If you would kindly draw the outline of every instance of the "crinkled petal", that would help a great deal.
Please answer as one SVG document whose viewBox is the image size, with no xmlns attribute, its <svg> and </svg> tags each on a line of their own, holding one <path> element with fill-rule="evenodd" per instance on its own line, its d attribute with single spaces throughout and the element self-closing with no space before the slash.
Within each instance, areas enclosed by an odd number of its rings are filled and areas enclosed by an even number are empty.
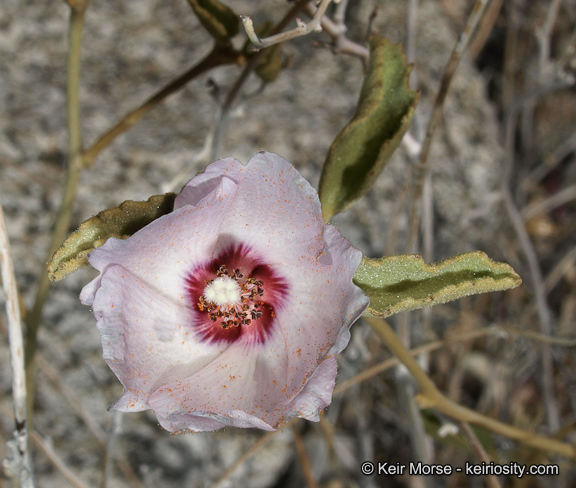
<svg viewBox="0 0 576 488">
<path fill-rule="evenodd" d="M 296 282 L 289 297 L 289 302 L 278 316 L 285 338 L 288 355 L 288 371 L 287 384 L 292 385 L 302 385 L 306 378 L 323 359 L 329 355 L 339 353 L 349 342 L 349 328 L 360 316 L 368 305 L 368 298 L 359 288 L 352 284 L 352 277 L 361 260 L 361 253 L 349 244 L 334 227 L 327 226 L 324 234 L 326 247 L 312 265 L 299 267 L 292 266 L 285 270 L 288 282 Z"/>
<path fill-rule="evenodd" d="M 260 347 L 256 350 L 250 345 L 236 343 L 200 371 L 183 380 L 164 385 L 151 395 L 149 402 L 159 417 L 165 418 L 165 428 L 172 431 L 180 430 L 182 425 L 182 417 L 197 416 L 205 417 L 209 414 L 210 418 L 217 419 L 220 424 L 241 427 L 256 427 L 271 430 L 285 416 L 286 386 L 282 381 L 286 369 L 285 356 L 281 350 L 282 346 L 280 338 L 277 344 L 266 343 L 266 347 Z"/>
<path fill-rule="evenodd" d="M 178 301 L 184 295 L 186 272 L 211 256 L 219 236 L 224 219 L 234 201 L 238 186 L 230 178 L 222 177 L 212 191 L 196 202 L 195 206 L 188 205 L 158 219 L 125 240 L 111 238 L 102 246 L 92 251 L 89 257 L 90 264 L 102 273 L 82 290 L 80 298 L 83 304 L 91 305 L 103 275 L 108 267 L 114 264 L 118 264 L 164 295 Z"/>
<path fill-rule="evenodd" d="M 213 185 L 215 180 L 224 177 L 229 178 L 239 185 L 234 204 L 227 213 L 222 225 L 227 235 L 249 247 L 255 247 L 266 257 L 271 265 L 278 264 L 283 267 L 295 264 L 308 265 L 322 251 L 325 245 L 322 238 L 324 225 L 317 193 L 292 165 L 279 156 L 271 153 L 263 152 L 253 156 L 245 166 L 230 157 L 210 164 L 204 173 L 194 178 L 185 188 L 180 196 L 176 198 L 175 206 L 184 205 L 191 194 L 190 201 L 194 201 L 195 195 L 189 188 L 195 189 Z M 216 246 L 228 246 L 229 242 L 223 241 Z"/>
<path fill-rule="evenodd" d="M 329 357 L 320 364 L 309 379 L 304 387 L 296 396 L 290 404 L 291 411 L 288 415 L 289 418 L 297 416 L 312 421 L 320 421 L 319 412 L 330 404 L 332 399 L 332 394 L 335 384 L 335 380 L 337 373 L 337 363 L 335 357 Z"/>
<path fill-rule="evenodd" d="M 197 175 L 187 183 L 175 200 L 174 205 L 174 210 L 190 205 L 197 206 L 199 202 L 205 198 L 217 188 L 221 181 L 223 176 L 222 172 L 214 170 L 214 164 L 232 168 L 241 168 L 244 166 L 238 160 L 229 157 L 218 161 L 209 165 L 204 172 Z"/>
</svg>

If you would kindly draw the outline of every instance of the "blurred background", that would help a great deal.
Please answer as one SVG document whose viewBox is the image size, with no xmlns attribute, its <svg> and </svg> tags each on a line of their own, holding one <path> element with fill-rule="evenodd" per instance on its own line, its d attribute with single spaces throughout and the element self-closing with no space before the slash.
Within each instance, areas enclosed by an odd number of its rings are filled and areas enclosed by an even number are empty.
<svg viewBox="0 0 576 488">
<path fill-rule="evenodd" d="M 437 347 L 419 360 L 445 395 L 479 412 L 527 430 L 576 443 L 576 374 L 574 349 L 576 337 L 576 99 L 573 88 L 576 65 L 576 2 L 572 0 L 492 0 L 452 81 L 431 150 L 423 198 L 422 237 L 417 251 L 431 262 L 476 249 L 512 265 L 525 281 L 515 290 L 468 298 L 408 316 L 412 347 L 438 340 Z M 282 487 L 465 487 L 488 486 L 485 477 L 362 476 L 359 465 L 366 460 L 403 464 L 420 459 L 460 466 L 479 459 L 462 435 L 443 435 L 452 423 L 432 411 L 423 411 L 417 422 L 409 415 L 405 374 L 393 368 L 338 392 L 319 424 L 302 422 L 262 441 L 262 431 L 235 430 L 173 436 L 162 430 L 151 412 L 120 415 L 108 411 L 123 389 L 103 360 L 94 317 L 78 300 L 79 291 L 96 273 L 85 268 L 52 286 L 39 334 L 33 442 L 34 463 L 39 487 L 209 487 L 259 439 L 262 447 L 223 480 L 219 486 Z M 180 188 L 215 158 L 231 156 L 245 162 L 260 148 L 284 156 L 316 187 L 330 143 L 354 114 L 363 77 L 362 60 L 334 49 L 331 36 L 323 31 L 282 44 L 282 71 L 270 84 L 252 74 L 234 101 L 216 155 L 212 141 L 223 103 L 243 70 L 239 65 L 220 67 L 203 74 L 157 106 L 98 155 L 92 167 L 82 170 L 70 230 L 105 208 Z M 63 1 L 4 0 L 0 6 L 0 201 L 4 210 L 22 302 L 31 309 L 62 194 L 66 162 L 66 67 L 69 6 Z M 344 18 L 347 38 L 363 47 L 370 30 L 403 44 L 414 67 L 410 83 L 422 94 L 407 142 L 398 149 L 369 195 L 333 220 L 343 235 L 370 257 L 411 252 L 407 240 L 415 181 L 423 176 L 413 149 L 421 144 L 447 62 L 474 6 L 471 0 L 360 0 L 347 2 Z M 205 56 L 214 44 L 185 0 L 91 1 L 86 13 L 81 62 L 80 97 L 82 143 L 86 148 L 125 115 Z M 576 468 L 572 462 L 478 430 L 476 434 L 495 463 L 559 463 L 560 477 L 500 478 L 501 486 L 519 487 L 576 486 Z M 351 343 L 341 356 L 338 384 L 391 357 L 365 323 L 354 325 Z M 6 444 L 14 428 L 5 314 L 0 319 L 0 459 L 8 455 Z M 226 2 L 236 13 L 250 15 L 255 23 L 279 21 L 292 6 L 284 0 Z M 542 368 L 544 349 L 550 354 L 552 369 Z M 310 470 L 296 450 L 301 441 Z M 243 31 L 233 42 L 239 48 L 246 41 Z M 337 12 L 332 5 L 326 15 L 333 20 Z"/>
</svg>

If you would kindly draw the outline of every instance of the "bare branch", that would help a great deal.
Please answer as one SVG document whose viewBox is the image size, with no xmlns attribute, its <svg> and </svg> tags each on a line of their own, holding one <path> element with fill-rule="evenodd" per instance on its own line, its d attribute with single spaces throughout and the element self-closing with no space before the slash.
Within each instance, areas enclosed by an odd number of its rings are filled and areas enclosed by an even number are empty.
<svg viewBox="0 0 576 488">
<path fill-rule="evenodd" d="M 182 74 L 171 81 L 141 105 L 127 114 L 116 124 L 98 138 L 91 147 L 84 152 L 83 157 L 85 166 L 91 166 L 100 152 L 111 144 L 114 140 L 133 126 L 147 113 L 168 97 L 185 87 L 190 81 L 209 70 L 225 64 L 230 64 L 240 61 L 239 55 L 232 49 L 220 46 L 216 46 L 206 57 Z"/>
<path fill-rule="evenodd" d="M 38 434 L 32 430 L 31 437 L 36 445 L 43 453 L 53 465 L 74 488 L 90 488 L 84 482 L 73 473 L 70 470 L 58 455 L 54 451 L 50 445 Z"/>
<path fill-rule="evenodd" d="M 545 23 L 540 28 L 536 30 L 536 37 L 539 47 L 539 77 L 543 76 L 550 57 L 551 37 L 552 31 L 560 8 L 561 0 L 552 0 L 549 6 Z"/>
<path fill-rule="evenodd" d="M 377 335 L 391 352 L 406 366 L 421 392 L 416 398 L 421 408 L 433 408 L 453 419 L 473 424 L 531 447 L 549 452 L 553 452 L 567 457 L 571 459 L 576 459 L 576 449 L 572 444 L 559 441 L 552 437 L 547 437 L 506 424 L 460 405 L 450 400 L 441 393 L 433 382 L 406 350 L 392 329 L 385 320 L 365 317 L 365 321 L 369 324 Z"/>
<path fill-rule="evenodd" d="M 66 177 L 62 198 L 46 259 L 48 261 L 64 240 L 69 228 L 80 175 L 83 165 L 81 136 L 80 129 L 80 107 L 79 100 L 80 66 L 82 38 L 86 9 L 88 2 L 79 2 L 70 8 L 70 14 L 68 38 L 67 83 L 67 111 L 68 143 Z M 43 309 L 49 293 L 50 285 L 48 274 L 44 268 L 40 277 L 32 311 L 26 316 L 27 330 L 27 337 L 25 355 L 30 423 L 32 423 L 32 411 L 34 388 L 34 377 L 35 371 L 34 362 L 37 344 L 37 335 L 40 327 Z"/>
<path fill-rule="evenodd" d="M 307 35 L 313 31 L 317 31 L 322 29 L 321 20 L 328 6 L 333 0 L 321 0 L 321 1 L 311 21 L 307 25 L 297 18 L 297 27 L 293 29 L 261 39 L 255 32 L 253 22 L 249 16 L 241 15 L 240 18 L 244 26 L 245 31 L 253 45 L 252 49 L 256 51 L 295 38 Z"/>
<path fill-rule="evenodd" d="M 539 201 L 524 208 L 521 213 L 523 220 L 526 221 L 538 215 L 549 211 L 555 208 L 565 204 L 573 200 L 576 200 L 576 185 L 572 185 L 541 201 Z"/>
<path fill-rule="evenodd" d="M 236 470 L 238 468 L 259 451 L 269 442 L 271 441 L 273 437 L 281 432 L 281 430 L 268 432 L 261 437 L 237 459 L 233 464 L 229 466 L 221 476 L 213 483 L 211 488 L 216 488 L 222 485 Z M 285 424 L 284 423 L 284 428 L 290 427 L 298 419 L 294 418 Z"/>
<path fill-rule="evenodd" d="M 210 133 L 205 148 L 210 141 L 210 155 L 209 160 L 213 160 L 219 156 L 223 143 L 224 135 L 230 115 L 230 111 L 234 102 L 239 95 L 243 86 L 256 66 L 263 52 L 257 52 L 248 58 L 248 61 L 241 73 L 232 87 L 229 91 L 221 107 L 219 108 L 214 128 Z M 286 27 L 291 20 L 297 16 L 307 0 L 297 1 L 272 30 L 270 34 L 274 35 Z"/>
<path fill-rule="evenodd" d="M 575 246 L 563 256 L 550 273 L 546 276 L 545 283 L 544 283 L 547 293 L 550 293 L 552 290 L 565 275 L 572 270 L 574 265 L 576 262 L 576 246 Z"/>
<path fill-rule="evenodd" d="M 34 480 L 29 445 L 27 417 L 27 398 L 23 340 L 21 318 L 17 288 L 5 222 L 1 205 L 0 208 L 0 262 L 3 288 L 5 292 L 11 365 L 12 369 L 12 384 L 15 424 L 14 439 L 8 442 L 11 453 L 11 459 L 4 460 L 4 466 L 14 479 L 13 485 L 28 488 L 34 488 Z"/>
<path fill-rule="evenodd" d="M 318 488 L 318 484 L 316 482 L 313 474 L 311 462 L 306 450 L 305 446 L 297 426 L 296 424 L 292 424 L 292 432 L 294 439 L 294 443 L 296 451 L 304 476 L 307 488 Z"/>
<path fill-rule="evenodd" d="M 467 422 L 460 422 L 460 430 L 468 440 L 476 454 L 479 460 L 486 464 L 490 464 L 491 460 L 478 438 Z M 501 484 L 499 482 L 497 477 L 493 473 L 485 475 L 487 484 L 489 488 L 501 488 Z"/>
<path fill-rule="evenodd" d="M 334 21 L 324 15 L 320 21 L 322 29 L 334 39 L 334 48 L 336 52 L 357 57 L 361 59 L 365 68 L 368 64 L 369 58 L 369 51 L 366 47 L 356 43 L 347 38 L 345 34 L 347 30 L 341 10 L 341 6 L 346 2 L 341 2 L 337 11 L 334 17 Z M 311 17 L 315 17 L 318 9 L 311 3 L 307 3 L 304 9 L 307 14 Z"/>
<path fill-rule="evenodd" d="M 514 138 L 518 114 L 525 104 L 531 102 L 535 99 L 556 90 L 568 87 L 565 83 L 542 86 L 516 99 L 508 111 L 505 124 L 505 160 L 504 175 L 501 190 L 506 210 L 520 244 L 528 262 L 538 313 L 541 333 L 549 337 L 552 332 L 552 315 L 548 304 L 540 265 L 536 251 L 524 225 L 522 217 L 512 195 L 511 186 L 512 173 L 514 165 Z M 549 346 L 545 344 L 542 348 L 542 385 L 543 397 L 547 415 L 548 425 L 551 431 L 556 431 L 560 424 L 559 416 L 553 389 L 553 367 L 552 354 Z"/>
<path fill-rule="evenodd" d="M 453 50 L 451 57 L 446 66 L 440 86 L 435 100 L 433 109 L 427 127 L 425 137 L 420 155 L 420 166 L 422 170 L 425 170 L 432 142 L 434 133 L 442 114 L 442 108 L 446 99 L 450 86 L 463 54 L 468 45 L 473 34 L 490 0 L 477 0 L 463 30 L 460 34 Z M 420 223 L 420 218 L 417 210 L 419 206 L 417 204 L 421 197 L 424 183 L 425 171 L 423 171 L 421 176 L 417 182 L 414 192 L 414 200 L 412 214 L 410 218 L 411 224 L 408 241 L 408 249 L 414 250 L 417 240 Z"/>
</svg>

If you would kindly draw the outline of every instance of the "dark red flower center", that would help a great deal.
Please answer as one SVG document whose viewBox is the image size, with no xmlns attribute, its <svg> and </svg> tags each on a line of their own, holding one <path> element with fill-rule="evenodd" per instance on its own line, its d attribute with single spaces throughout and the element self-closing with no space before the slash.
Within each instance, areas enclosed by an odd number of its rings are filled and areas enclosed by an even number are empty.
<svg viewBox="0 0 576 488">
<path fill-rule="evenodd" d="M 246 245 L 232 245 L 208 262 L 192 270 L 186 278 L 186 285 L 192 307 L 194 330 L 201 338 L 210 342 L 232 342 L 242 338 L 252 343 L 263 343 L 272 332 L 276 312 L 285 302 L 288 287 L 271 266 L 266 264 Z"/>
</svg>

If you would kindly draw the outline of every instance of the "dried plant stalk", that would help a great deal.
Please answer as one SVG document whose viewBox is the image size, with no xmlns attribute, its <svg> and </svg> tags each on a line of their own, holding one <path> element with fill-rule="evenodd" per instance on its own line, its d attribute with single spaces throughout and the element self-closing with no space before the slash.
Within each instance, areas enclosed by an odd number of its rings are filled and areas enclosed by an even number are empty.
<svg viewBox="0 0 576 488">
<path fill-rule="evenodd" d="M 6 298 L 6 303 L 9 343 L 12 372 L 12 384 L 15 424 L 14 439 L 8 442 L 8 446 L 11 451 L 11 458 L 4 460 L 4 467 L 13 479 L 13 486 L 25 488 L 34 488 L 34 479 L 29 444 L 27 413 L 27 399 L 23 339 L 18 293 L 3 212 L 0 205 L 0 264 L 2 276 L 2 283 Z"/>
</svg>

